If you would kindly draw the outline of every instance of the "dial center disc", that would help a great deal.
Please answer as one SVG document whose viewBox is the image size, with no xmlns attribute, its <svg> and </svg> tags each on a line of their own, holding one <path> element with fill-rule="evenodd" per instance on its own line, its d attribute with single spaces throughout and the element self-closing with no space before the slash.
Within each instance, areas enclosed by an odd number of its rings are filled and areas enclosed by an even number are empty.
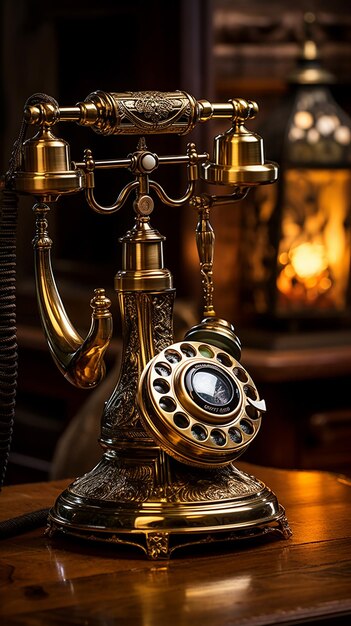
<svg viewBox="0 0 351 626">
<path fill-rule="evenodd" d="M 221 368 L 214 364 L 203 362 L 191 364 L 184 373 L 184 386 L 187 393 L 191 399 L 208 417 L 209 421 L 226 421 L 225 416 L 230 414 L 232 420 L 232 414 L 239 404 L 240 398 L 240 392 L 238 387 L 232 377 Z"/>
</svg>

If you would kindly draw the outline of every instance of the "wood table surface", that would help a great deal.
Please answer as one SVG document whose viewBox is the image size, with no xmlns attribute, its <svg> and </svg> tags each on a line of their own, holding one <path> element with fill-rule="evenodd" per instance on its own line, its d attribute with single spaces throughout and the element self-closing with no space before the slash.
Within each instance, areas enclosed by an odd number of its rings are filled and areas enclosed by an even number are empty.
<svg viewBox="0 0 351 626">
<path fill-rule="evenodd" d="M 125 547 L 74 539 L 59 535 L 49 538 L 41 527 L 0 542 L 0 625 L 148 626 L 255 626 L 273 624 L 329 623 L 334 625 L 351 623 L 351 477 L 315 471 L 280 470 L 239 463 L 238 468 L 255 475 L 274 491 L 285 510 L 293 535 L 288 539 L 262 537 L 237 542 L 180 550 L 168 561 L 151 561 Z M 0 494 L 0 520 L 50 506 L 69 481 L 16 485 L 3 488 Z"/>
</svg>

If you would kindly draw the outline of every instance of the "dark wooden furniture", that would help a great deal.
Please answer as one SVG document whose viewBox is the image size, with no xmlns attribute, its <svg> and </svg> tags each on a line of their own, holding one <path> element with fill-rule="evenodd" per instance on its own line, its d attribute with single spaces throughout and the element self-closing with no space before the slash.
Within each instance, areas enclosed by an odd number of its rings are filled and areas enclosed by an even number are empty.
<svg viewBox="0 0 351 626">
<path fill-rule="evenodd" d="M 351 613 L 351 480 L 341 475 L 320 472 L 279 470 L 238 463 L 241 468 L 257 476 L 273 489 L 284 506 L 293 534 L 289 540 L 262 538 L 224 546 L 214 546 L 176 552 L 170 561 L 147 561 L 141 555 L 112 545 L 73 541 L 64 537 L 49 539 L 41 528 L 0 542 L 0 620 L 3 626 L 37 625 L 96 626 L 104 624 L 168 626 L 266 626 L 276 624 L 350 624 Z M 0 495 L 0 520 L 50 506 L 68 481 L 6 486 Z"/>
<path fill-rule="evenodd" d="M 275 467 L 315 469 L 343 472 L 351 476 L 351 408 L 350 399 L 351 345 L 347 343 L 335 342 L 329 345 L 304 347 L 303 344 L 294 348 L 275 350 L 249 348 L 243 349 L 242 362 L 253 377 L 261 395 L 266 400 L 267 410 L 260 432 L 245 454 L 245 460 Z"/>
</svg>

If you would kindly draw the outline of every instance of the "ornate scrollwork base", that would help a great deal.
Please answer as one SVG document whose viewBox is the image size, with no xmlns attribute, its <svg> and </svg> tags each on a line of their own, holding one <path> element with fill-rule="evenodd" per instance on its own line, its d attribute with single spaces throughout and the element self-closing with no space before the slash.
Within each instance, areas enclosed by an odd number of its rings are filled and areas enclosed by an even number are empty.
<svg viewBox="0 0 351 626">
<path fill-rule="evenodd" d="M 284 509 L 278 502 L 274 493 L 255 477 L 239 470 L 232 465 L 217 469 L 204 471 L 188 467 L 170 458 L 156 447 L 143 456 L 140 449 L 133 454 L 108 452 L 94 469 L 75 481 L 60 495 L 50 513 L 47 532 L 51 535 L 58 531 L 87 539 L 138 547 L 151 559 L 168 559 L 177 548 L 199 544 L 205 545 L 220 541 L 225 542 L 255 537 L 262 535 L 274 535 L 287 539 L 291 534 Z"/>
</svg>

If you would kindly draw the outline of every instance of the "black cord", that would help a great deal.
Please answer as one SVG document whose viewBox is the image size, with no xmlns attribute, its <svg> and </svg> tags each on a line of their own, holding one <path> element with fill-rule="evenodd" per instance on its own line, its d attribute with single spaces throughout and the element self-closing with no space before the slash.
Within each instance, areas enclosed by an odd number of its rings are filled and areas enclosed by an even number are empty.
<svg viewBox="0 0 351 626">
<path fill-rule="evenodd" d="M 13 177 L 15 173 L 21 166 L 23 143 L 28 125 L 23 117 L 18 138 L 14 144 L 9 163 L 9 168 L 4 178 L 5 187 L 1 193 L 0 202 L 0 492 L 4 483 L 11 443 L 15 413 L 18 362 L 16 324 L 16 238 L 18 203 L 18 197 L 12 189 Z M 25 106 L 42 102 L 48 102 L 58 109 L 58 104 L 53 97 L 37 92 L 28 99 Z"/>
<path fill-rule="evenodd" d="M 17 349 L 16 326 L 16 296 L 15 292 L 16 286 L 16 235 L 18 199 L 15 193 L 5 189 L 2 193 L 0 212 L 0 491 L 4 481 L 8 460 L 13 428 L 15 410 L 17 379 Z"/>
<path fill-rule="evenodd" d="M 28 513 L 0 522 L 0 540 L 9 538 L 32 530 L 42 526 L 46 526 L 48 518 L 49 508 L 46 508 Z"/>
</svg>

